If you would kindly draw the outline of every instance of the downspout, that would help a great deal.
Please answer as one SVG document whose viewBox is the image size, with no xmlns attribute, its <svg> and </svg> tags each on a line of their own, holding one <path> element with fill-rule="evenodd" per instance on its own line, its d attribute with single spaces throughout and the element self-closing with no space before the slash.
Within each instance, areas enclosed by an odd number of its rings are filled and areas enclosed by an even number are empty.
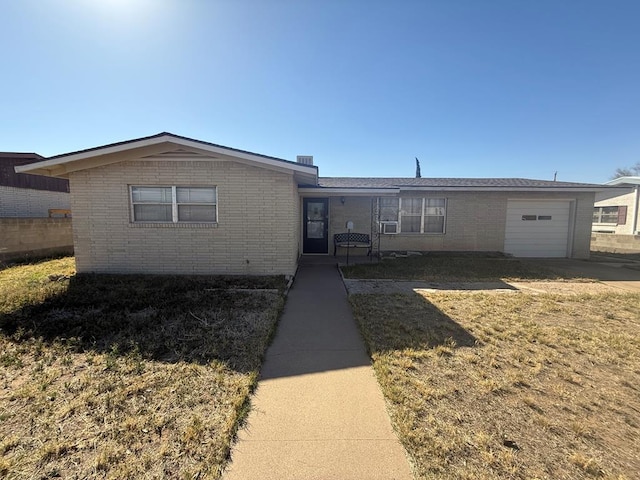
<svg viewBox="0 0 640 480">
<path fill-rule="evenodd" d="M 638 228 L 638 216 L 640 205 L 640 186 L 636 184 L 634 191 L 635 195 L 633 207 L 633 211 L 632 218 L 633 218 L 632 225 L 632 235 L 635 235 L 639 233 Z"/>
</svg>

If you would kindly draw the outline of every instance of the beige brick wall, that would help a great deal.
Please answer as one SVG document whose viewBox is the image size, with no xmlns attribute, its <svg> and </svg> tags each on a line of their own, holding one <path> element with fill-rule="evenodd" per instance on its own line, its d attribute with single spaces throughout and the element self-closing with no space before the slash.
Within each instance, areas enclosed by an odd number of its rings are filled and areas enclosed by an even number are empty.
<svg viewBox="0 0 640 480">
<path fill-rule="evenodd" d="M 353 233 L 358 233 L 371 234 L 371 212 L 372 204 L 371 197 L 329 197 L 329 252 L 332 256 L 334 252 L 333 238 L 333 234 L 346 232 L 346 222 L 351 220 L 354 224 Z M 350 249 L 350 255 L 367 255 L 367 249 L 360 248 Z M 346 254 L 346 249 L 340 249 L 338 254 Z M 344 204 L 340 201 L 344 198 Z"/>
<path fill-rule="evenodd" d="M 31 257 L 35 257 L 58 253 L 73 253 L 72 220 L 69 218 L 0 218 L 0 261 L 5 261 Z"/>
<path fill-rule="evenodd" d="M 70 194 L 65 192 L 59 192 L 4 186 L 0 186 L 0 218 L 13 217 L 48 217 L 48 209 L 70 209 Z"/>
<path fill-rule="evenodd" d="M 382 235 L 380 247 L 382 251 L 402 251 L 406 250 L 425 251 L 503 251 L 506 220 L 507 199 L 575 199 L 576 217 L 572 257 L 586 259 L 589 255 L 589 246 L 594 193 L 554 193 L 474 192 L 444 192 L 440 194 L 431 192 L 427 195 L 421 192 L 413 195 L 418 196 L 447 198 L 446 233 L 433 235 L 411 234 Z M 355 233 L 371 233 L 371 197 L 346 197 L 343 205 L 339 197 L 330 197 L 330 253 L 333 253 L 333 234 L 345 231 L 346 220 L 352 220 L 355 224 Z M 354 249 L 353 254 L 366 255 L 365 249 Z M 402 194 L 403 198 L 412 194 Z"/>
<path fill-rule="evenodd" d="M 299 238 L 298 231 L 299 218 L 297 188 L 292 175 L 229 161 L 209 161 L 160 160 L 156 161 L 131 161 L 75 172 L 70 175 L 76 260 L 78 272 L 197 274 L 246 274 L 251 275 L 294 274 L 297 263 Z M 196 224 L 135 224 L 130 221 L 130 185 L 212 185 L 217 187 L 218 201 L 218 225 Z"/>
</svg>

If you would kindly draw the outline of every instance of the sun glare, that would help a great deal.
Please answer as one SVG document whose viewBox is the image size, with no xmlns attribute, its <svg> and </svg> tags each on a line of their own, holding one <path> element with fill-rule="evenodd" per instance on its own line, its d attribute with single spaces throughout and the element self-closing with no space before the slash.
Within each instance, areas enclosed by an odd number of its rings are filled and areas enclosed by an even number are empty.
<svg viewBox="0 0 640 480">
<path fill-rule="evenodd" d="M 124 35 L 128 36 L 142 34 L 141 29 L 149 28 L 163 18 L 167 18 L 167 13 L 172 3 L 167 0 L 82 0 L 80 3 L 85 11 L 84 13 L 94 17 L 104 30 L 110 34 Z"/>
<path fill-rule="evenodd" d="M 160 10 L 167 4 L 161 0 L 157 1 L 149 0 L 83 0 L 84 5 L 92 9 L 98 14 L 110 17 L 116 16 L 123 20 L 128 19 L 143 20 L 146 15 L 152 12 Z"/>
</svg>

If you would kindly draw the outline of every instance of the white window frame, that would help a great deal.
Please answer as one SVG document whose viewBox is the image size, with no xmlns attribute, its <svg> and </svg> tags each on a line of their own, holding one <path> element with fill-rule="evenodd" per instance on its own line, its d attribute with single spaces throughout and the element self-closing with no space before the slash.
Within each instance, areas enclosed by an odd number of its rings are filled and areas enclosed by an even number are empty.
<svg viewBox="0 0 640 480">
<path fill-rule="evenodd" d="M 446 232 L 448 201 L 447 197 L 403 197 L 406 198 L 421 198 L 420 231 L 421 232 L 402 232 L 402 197 L 396 197 L 398 200 L 398 210 L 396 220 L 384 220 L 380 221 L 381 227 L 381 233 L 385 234 L 424 235 L 444 235 Z M 426 214 L 426 204 L 428 199 L 436 199 L 444 201 L 444 215 L 430 215 Z M 443 227 L 441 232 L 425 232 L 425 217 L 443 217 Z M 397 231 L 392 233 L 386 233 L 385 229 L 386 225 L 384 224 L 393 224 L 397 224 Z M 378 208 L 380 211 L 380 197 L 378 197 Z M 404 215 L 407 216 L 415 217 L 418 215 Z"/>
<path fill-rule="evenodd" d="M 394 235 L 399 233 L 399 223 L 396 221 L 381 221 L 380 224 L 380 233 L 388 235 Z"/>
<path fill-rule="evenodd" d="M 217 186 L 213 185 L 129 185 L 130 217 L 132 223 L 147 224 L 159 223 L 164 224 L 218 224 L 218 191 Z M 141 202 L 134 202 L 133 197 L 133 188 L 171 188 L 171 201 L 172 220 L 168 221 L 150 220 L 152 221 L 140 220 L 136 220 L 134 206 L 140 204 L 145 204 Z M 215 221 L 191 221 L 179 220 L 178 209 L 178 205 L 212 206 L 215 211 Z M 177 198 L 177 188 L 204 188 L 213 189 L 214 193 L 214 203 L 178 203 Z M 164 203 L 157 203 L 158 206 Z"/>
<path fill-rule="evenodd" d="M 592 221 L 593 224 L 612 225 L 617 225 L 619 216 L 620 206 L 618 205 L 612 205 L 610 206 L 594 206 L 594 216 L 598 217 Z M 603 216 L 610 216 L 615 215 L 615 222 L 603 222 L 602 220 Z M 604 214 L 602 209 L 613 209 L 613 208 L 617 209 L 615 214 L 610 213 Z"/>
</svg>

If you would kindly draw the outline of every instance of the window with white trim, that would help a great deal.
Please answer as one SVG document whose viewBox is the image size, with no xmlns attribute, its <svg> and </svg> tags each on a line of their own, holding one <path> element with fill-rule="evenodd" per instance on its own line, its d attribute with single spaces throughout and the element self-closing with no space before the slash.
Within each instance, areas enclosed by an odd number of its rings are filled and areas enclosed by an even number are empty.
<svg viewBox="0 0 640 480">
<path fill-rule="evenodd" d="M 130 190 L 131 194 L 132 218 L 134 222 L 175 223 L 181 222 L 200 223 L 217 223 L 217 194 L 216 187 L 153 186 L 131 186 Z"/>
<path fill-rule="evenodd" d="M 627 208 L 626 206 L 604 206 L 600 207 L 594 207 L 593 219 L 592 223 L 603 224 L 611 224 L 622 225 L 626 224 Z"/>
<path fill-rule="evenodd" d="M 380 222 L 398 222 L 399 226 L 399 233 L 443 234 L 445 230 L 446 206 L 446 198 L 398 197 L 379 197 Z"/>
</svg>

